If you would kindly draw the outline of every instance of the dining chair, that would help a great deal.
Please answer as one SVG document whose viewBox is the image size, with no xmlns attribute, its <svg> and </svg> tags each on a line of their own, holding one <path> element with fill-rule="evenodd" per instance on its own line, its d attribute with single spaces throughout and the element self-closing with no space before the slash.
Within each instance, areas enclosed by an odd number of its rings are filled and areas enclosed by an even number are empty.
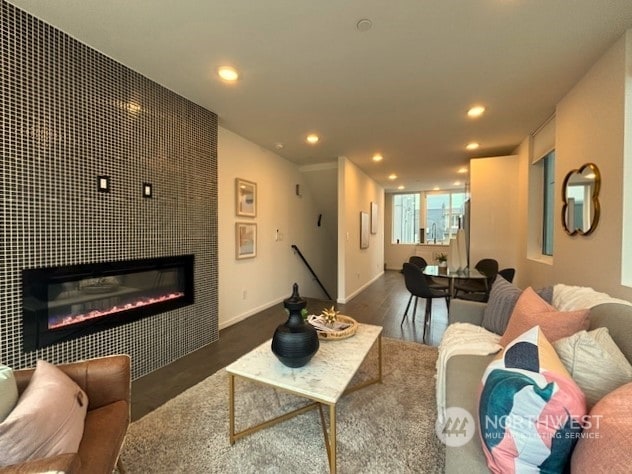
<svg viewBox="0 0 632 474">
<path fill-rule="evenodd" d="M 417 266 L 422 270 L 428 266 L 427 262 L 423 257 L 414 255 L 416 256 L 411 256 L 409 259 L 409 263 L 413 264 Z"/>
<path fill-rule="evenodd" d="M 429 287 L 433 289 L 442 290 L 449 290 L 449 285 L 442 281 L 438 281 L 430 276 L 424 274 Z M 415 265 L 423 271 L 427 266 L 427 261 L 423 257 L 414 255 L 410 257 L 408 263 Z M 406 307 L 405 314 L 407 314 L 409 308 L 413 298 L 412 292 L 411 294 Z"/>
<path fill-rule="evenodd" d="M 448 289 L 434 289 L 429 286 L 426 276 L 420 268 L 413 264 L 409 263 L 404 263 L 403 268 L 404 279 L 406 287 L 411 294 L 411 300 L 414 296 L 415 299 L 412 318 L 413 324 L 415 320 L 418 298 L 425 298 L 425 304 L 424 324 L 422 334 L 422 340 L 425 341 L 426 327 L 430 327 L 431 322 L 432 300 L 436 298 L 445 298 L 449 308 L 449 301 L 450 295 Z M 410 304 L 410 299 L 401 321 L 400 326 L 403 325 L 404 321 L 407 317 Z"/>
<path fill-rule="evenodd" d="M 502 276 L 502 277 L 510 283 L 512 283 L 515 276 L 515 268 L 505 268 L 498 271 L 498 275 Z"/>
<path fill-rule="evenodd" d="M 475 269 L 486 276 L 486 280 L 480 279 L 471 279 L 455 283 L 455 291 L 454 298 L 465 299 L 487 302 L 489 296 L 489 292 L 494 281 L 499 271 L 499 266 L 497 260 L 490 258 L 481 259 L 475 266 Z M 464 295 L 459 295 L 460 292 Z"/>
</svg>

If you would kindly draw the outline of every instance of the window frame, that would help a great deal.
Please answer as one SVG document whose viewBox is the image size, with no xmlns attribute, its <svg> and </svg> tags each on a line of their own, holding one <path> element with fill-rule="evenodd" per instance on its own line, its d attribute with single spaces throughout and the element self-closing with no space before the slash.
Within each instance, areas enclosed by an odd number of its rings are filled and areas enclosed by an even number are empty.
<svg viewBox="0 0 632 474">
<path fill-rule="evenodd" d="M 420 239 L 419 232 L 421 209 L 421 192 L 409 192 L 407 193 L 393 193 L 391 207 L 391 244 L 404 244 L 411 245 L 418 244 Z M 412 228 L 412 241 L 403 241 L 400 231 L 403 229 L 404 223 L 398 222 L 396 208 L 398 199 L 402 199 L 402 196 L 416 196 L 416 212 L 412 213 L 413 217 Z M 395 230 L 398 223 L 400 228 L 400 229 Z M 398 240 L 397 236 L 401 237 Z"/>
<path fill-rule="evenodd" d="M 463 190 L 453 189 L 447 190 L 431 191 L 425 192 L 424 207 L 424 220 L 426 236 L 424 241 L 428 243 L 435 240 L 427 237 L 431 236 L 432 229 L 429 221 L 428 202 L 428 196 L 444 195 L 448 195 L 449 197 L 448 201 L 449 213 L 447 220 L 449 224 L 447 228 L 448 230 L 448 237 L 441 240 L 436 239 L 436 244 L 447 245 L 452 237 L 456 237 L 456 232 L 452 232 L 453 227 L 459 228 L 459 218 L 463 219 L 466 213 L 465 204 L 469 197 L 467 192 Z M 463 208 L 460 214 L 452 212 L 454 208 L 453 201 L 453 195 L 457 194 L 463 195 Z M 463 225 L 463 221 L 461 219 L 461 229 Z"/>
</svg>

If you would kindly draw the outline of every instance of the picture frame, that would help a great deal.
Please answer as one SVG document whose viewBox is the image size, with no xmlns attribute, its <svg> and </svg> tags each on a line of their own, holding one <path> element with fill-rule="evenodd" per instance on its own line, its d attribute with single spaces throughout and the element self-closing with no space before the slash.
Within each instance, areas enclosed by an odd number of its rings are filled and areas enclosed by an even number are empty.
<svg viewBox="0 0 632 474">
<path fill-rule="evenodd" d="M 235 245 L 236 259 L 244 259 L 257 257 L 257 224 L 249 222 L 239 222 L 235 224 Z"/>
<path fill-rule="evenodd" d="M 256 217 L 257 211 L 257 184 L 254 182 L 239 178 L 235 178 L 236 214 L 237 216 L 246 217 Z"/>
<path fill-rule="evenodd" d="M 369 235 L 370 227 L 369 218 L 369 214 L 365 212 L 360 212 L 360 248 L 365 249 L 369 247 Z"/>
<path fill-rule="evenodd" d="M 378 230 L 378 206 L 376 202 L 371 202 L 370 205 L 370 216 L 371 234 L 377 234 Z"/>
</svg>

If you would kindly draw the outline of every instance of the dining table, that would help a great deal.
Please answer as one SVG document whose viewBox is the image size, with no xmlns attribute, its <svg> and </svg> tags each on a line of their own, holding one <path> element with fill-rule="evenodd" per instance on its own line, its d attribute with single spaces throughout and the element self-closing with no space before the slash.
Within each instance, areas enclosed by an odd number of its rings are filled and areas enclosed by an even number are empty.
<svg viewBox="0 0 632 474">
<path fill-rule="evenodd" d="M 436 265 L 429 265 L 424 268 L 423 273 L 428 276 L 447 279 L 448 280 L 450 297 L 455 297 L 455 284 L 457 280 L 484 280 L 486 289 L 487 289 L 487 276 L 474 268 L 467 268 L 463 270 L 452 270 L 448 267 L 443 267 Z"/>
</svg>

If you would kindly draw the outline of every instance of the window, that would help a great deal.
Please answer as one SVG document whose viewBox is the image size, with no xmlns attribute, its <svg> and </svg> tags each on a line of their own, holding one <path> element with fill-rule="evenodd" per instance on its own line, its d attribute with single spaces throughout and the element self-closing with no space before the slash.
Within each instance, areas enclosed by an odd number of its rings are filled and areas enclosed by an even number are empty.
<svg viewBox="0 0 632 474">
<path fill-rule="evenodd" d="M 554 150 L 545 155 L 542 160 L 543 164 L 543 189 L 544 193 L 543 197 L 542 246 L 542 255 L 553 256 L 554 224 L 554 191 L 555 177 L 554 173 L 555 163 L 555 152 Z"/>
<path fill-rule="evenodd" d="M 392 243 L 414 244 L 419 242 L 419 224 L 420 196 L 417 192 L 413 194 L 397 194 L 393 195 L 392 239 Z"/>
<path fill-rule="evenodd" d="M 448 243 L 451 237 L 455 236 L 457 231 L 460 227 L 465 211 L 465 207 L 466 194 L 463 192 L 445 192 L 441 193 L 429 193 L 426 197 L 426 242 L 431 243 Z"/>
</svg>

